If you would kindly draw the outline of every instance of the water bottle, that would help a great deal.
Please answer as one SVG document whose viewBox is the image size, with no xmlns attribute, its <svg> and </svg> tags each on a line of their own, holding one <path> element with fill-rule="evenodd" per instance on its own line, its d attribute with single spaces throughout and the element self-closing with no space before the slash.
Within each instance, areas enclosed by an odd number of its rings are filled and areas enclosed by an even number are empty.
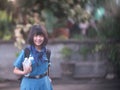
<svg viewBox="0 0 120 90">
<path fill-rule="evenodd" d="M 29 58 L 25 58 L 23 64 L 24 67 L 29 68 L 31 67 L 31 62 L 32 58 L 30 56 Z M 29 73 L 24 76 L 29 76 L 31 74 Z"/>
</svg>

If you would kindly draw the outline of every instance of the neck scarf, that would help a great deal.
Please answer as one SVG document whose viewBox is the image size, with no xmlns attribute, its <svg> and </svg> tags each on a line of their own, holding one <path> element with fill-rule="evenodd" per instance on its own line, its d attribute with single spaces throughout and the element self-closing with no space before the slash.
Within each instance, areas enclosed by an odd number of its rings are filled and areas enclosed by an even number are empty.
<svg viewBox="0 0 120 90">
<path fill-rule="evenodd" d="M 46 48 L 45 47 L 41 48 L 41 51 L 39 51 L 33 46 L 31 46 L 31 51 L 33 55 L 34 59 L 37 63 L 40 61 L 44 62 L 42 61 L 44 61 L 43 54 L 45 54 L 46 50 Z"/>
</svg>

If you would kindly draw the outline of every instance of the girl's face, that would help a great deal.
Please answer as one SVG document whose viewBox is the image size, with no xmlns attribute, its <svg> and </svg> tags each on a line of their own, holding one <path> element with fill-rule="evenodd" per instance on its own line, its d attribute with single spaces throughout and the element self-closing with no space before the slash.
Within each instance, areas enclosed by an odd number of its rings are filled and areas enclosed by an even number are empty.
<svg viewBox="0 0 120 90">
<path fill-rule="evenodd" d="M 33 40 L 34 43 L 36 47 L 40 47 L 41 45 L 44 41 L 44 37 L 41 33 L 40 35 L 34 35 Z"/>
</svg>

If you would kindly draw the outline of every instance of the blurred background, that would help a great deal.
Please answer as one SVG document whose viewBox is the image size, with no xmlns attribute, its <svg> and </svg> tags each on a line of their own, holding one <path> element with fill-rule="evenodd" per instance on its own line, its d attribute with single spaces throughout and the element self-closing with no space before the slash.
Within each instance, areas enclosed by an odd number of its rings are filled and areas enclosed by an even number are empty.
<svg viewBox="0 0 120 90">
<path fill-rule="evenodd" d="M 68 83 L 72 82 L 77 83 L 81 83 L 78 81 L 85 80 L 108 80 L 119 80 L 120 76 L 120 24 L 119 26 L 120 20 L 120 0 L 0 0 L 0 83 L 6 80 L 15 81 L 17 77 L 12 73 L 13 63 L 19 53 L 27 44 L 26 39 L 27 41 L 27 35 L 31 26 L 35 24 L 39 24 L 46 27 L 48 33 L 49 41 L 47 46 L 51 51 L 51 56 L 50 60 L 51 60 L 50 76 L 53 80 L 53 82 L 57 83 L 61 82 L 62 83 Z"/>
</svg>

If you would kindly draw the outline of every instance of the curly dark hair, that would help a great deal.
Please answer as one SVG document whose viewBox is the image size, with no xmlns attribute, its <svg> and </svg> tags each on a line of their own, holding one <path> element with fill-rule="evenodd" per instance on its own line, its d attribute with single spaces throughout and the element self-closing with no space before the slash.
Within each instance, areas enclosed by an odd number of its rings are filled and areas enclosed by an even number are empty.
<svg viewBox="0 0 120 90">
<path fill-rule="evenodd" d="M 33 45 L 34 45 L 33 39 L 34 35 L 41 35 L 41 33 L 44 37 L 45 38 L 44 41 L 41 46 L 43 47 L 44 45 L 45 47 L 48 42 L 48 35 L 46 30 L 44 30 L 46 29 L 39 25 L 33 25 L 30 29 L 30 31 L 28 37 L 28 44 Z"/>
</svg>

